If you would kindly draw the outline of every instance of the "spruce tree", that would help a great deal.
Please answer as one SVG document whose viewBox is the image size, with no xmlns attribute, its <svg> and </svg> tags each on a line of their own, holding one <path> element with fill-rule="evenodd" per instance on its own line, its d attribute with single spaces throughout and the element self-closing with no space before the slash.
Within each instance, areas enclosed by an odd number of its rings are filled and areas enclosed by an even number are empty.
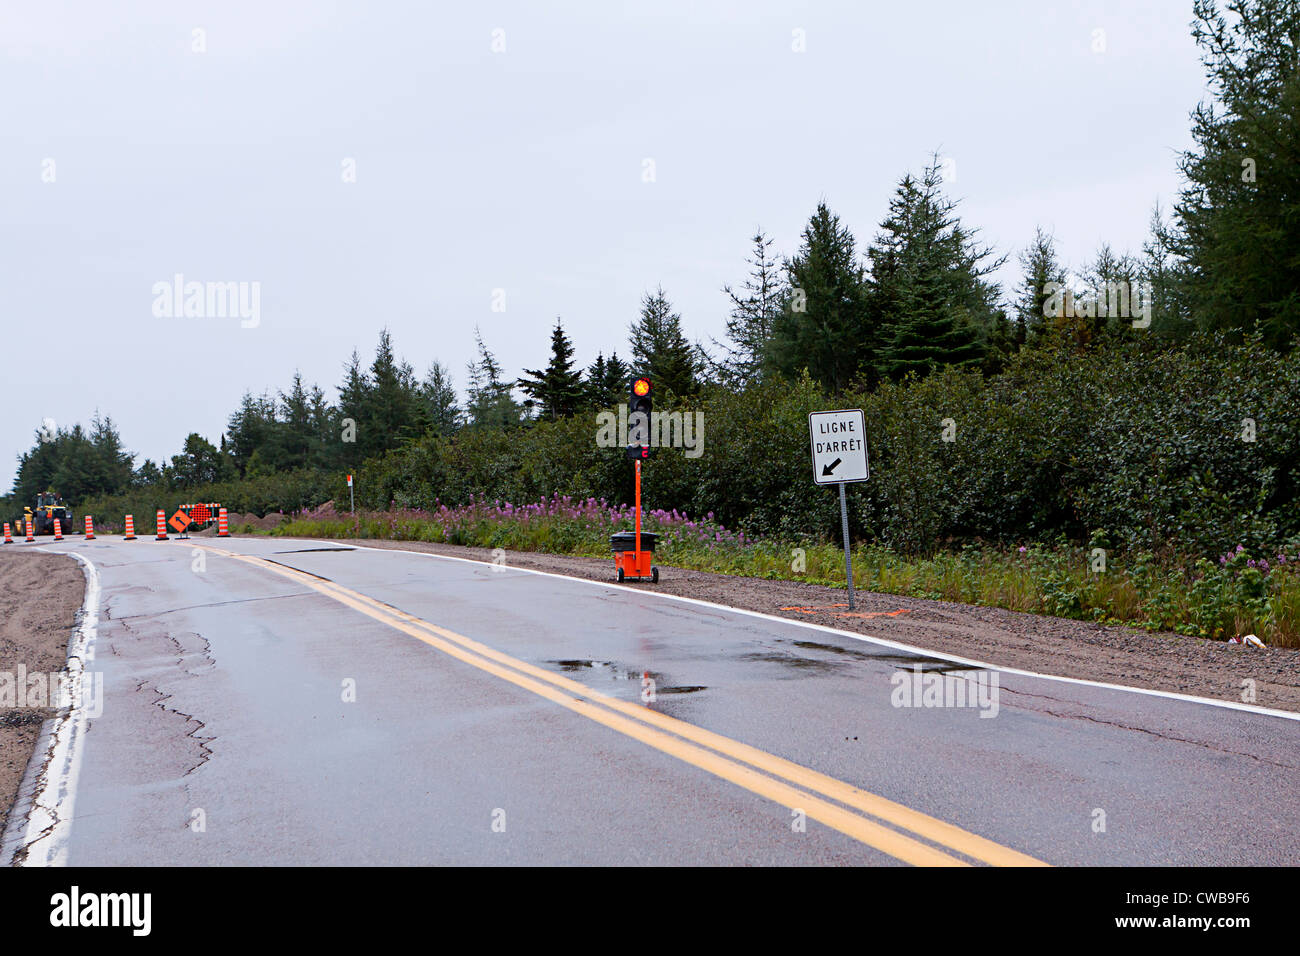
<svg viewBox="0 0 1300 956">
<path fill-rule="evenodd" d="M 405 441 L 420 437 L 428 427 L 428 420 L 413 369 L 407 362 L 398 359 L 393 348 L 389 331 L 383 328 L 369 376 L 371 387 L 363 406 L 365 417 L 365 436 L 358 428 L 358 441 L 365 458 L 395 448 Z"/>
<path fill-rule="evenodd" d="M 329 404 L 321 387 L 314 384 L 309 396 L 308 411 L 314 451 L 313 467 L 321 469 L 332 470 L 343 462 L 338 440 L 340 434 L 337 410 Z"/>
<path fill-rule="evenodd" d="M 310 397 L 299 370 L 295 370 L 289 394 L 280 393 L 282 448 L 282 457 L 276 462 L 277 468 L 289 469 L 306 467 L 314 457 L 315 436 L 311 418 Z"/>
<path fill-rule="evenodd" d="M 605 408 L 620 401 L 625 401 L 631 373 L 627 365 L 613 352 L 608 360 L 600 353 L 587 371 L 584 383 L 584 398 L 587 407 Z"/>
<path fill-rule="evenodd" d="M 753 247 L 752 256 L 745 261 L 750 265 L 750 272 L 739 294 L 729 284 L 722 289 L 731 302 L 731 311 L 726 323 L 727 343 L 714 343 L 725 350 L 725 356 L 716 364 L 724 381 L 747 384 L 761 379 L 764 371 L 766 354 L 776 321 L 783 308 L 787 293 L 779 262 L 771 254 L 772 239 L 759 229 L 752 239 Z"/>
<path fill-rule="evenodd" d="M 90 440 L 94 450 L 94 481 L 96 494 L 116 494 L 124 491 L 129 487 L 132 475 L 133 456 L 122 448 L 120 436 L 111 417 L 101 416 L 97 409 L 91 421 Z"/>
<path fill-rule="evenodd" d="M 57 429 L 54 435 L 48 435 L 39 428 L 35 433 L 35 442 L 32 448 L 20 456 L 18 472 L 13 487 L 13 495 L 22 504 L 31 504 L 35 496 L 51 487 L 59 462 L 60 439 L 67 434 L 63 429 Z"/>
<path fill-rule="evenodd" d="M 574 350 L 572 344 L 564 332 L 561 321 L 557 318 L 551 339 L 551 356 L 547 367 L 544 371 L 525 369 L 525 377 L 518 381 L 520 389 L 537 403 L 539 417 L 554 421 L 574 414 L 583 399 L 584 389 L 581 373 L 574 368 L 573 358 Z"/>
<path fill-rule="evenodd" d="M 857 259 L 855 238 L 822 201 L 805 227 L 801 249 L 785 265 L 787 291 L 765 350 L 765 362 L 793 380 L 805 369 L 824 387 L 835 393 L 845 390 L 860 374 L 872 377 L 880 343 L 876 320 L 868 306 L 863 268 Z"/>
<path fill-rule="evenodd" d="M 604 386 L 606 394 L 615 400 L 621 399 L 627 392 L 630 383 L 632 372 L 631 367 L 625 362 L 619 358 L 615 350 L 607 361 L 606 365 Z"/>
<path fill-rule="evenodd" d="M 339 387 L 339 430 L 334 437 L 339 449 L 340 464 L 359 466 L 366 456 L 361 443 L 361 434 L 364 430 L 372 385 L 362 367 L 359 355 L 354 348 L 345 370 L 345 379 Z M 342 441 L 351 434 L 352 442 Z"/>
<path fill-rule="evenodd" d="M 1134 292 L 1140 279 L 1140 263 L 1129 254 L 1116 254 L 1107 243 L 1103 243 L 1092 261 L 1084 270 L 1083 277 L 1087 301 L 1082 303 L 1084 314 L 1089 344 L 1096 344 L 1125 335 L 1132 329 L 1132 315 L 1112 314 L 1112 310 L 1131 313 L 1135 310 Z"/>
<path fill-rule="evenodd" d="M 1183 154 L 1179 165 L 1187 182 L 1174 209 L 1173 251 L 1186 260 L 1184 300 L 1192 303 L 1198 326 L 1242 333 L 1258 327 L 1268 345 L 1290 347 L 1300 330 L 1300 286 L 1296 282 L 1300 250 L 1300 77 L 1296 58 L 1300 47 L 1300 4 L 1295 0 L 1230 0 L 1224 5 L 1232 21 L 1221 15 L 1214 0 L 1195 0 L 1192 36 L 1201 49 L 1210 89 L 1218 102 L 1200 103 L 1192 113 L 1195 148 Z"/>
<path fill-rule="evenodd" d="M 75 508 L 79 502 L 99 491 L 97 484 L 97 470 L 94 463 L 94 446 L 81 424 L 77 423 L 70 429 L 60 432 L 52 443 L 54 454 L 55 469 L 50 486 Z"/>
<path fill-rule="evenodd" d="M 449 369 L 436 360 L 431 364 L 422 387 L 422 392 L 431 430 L 437 435 L 449 435 L 459 427 L 461 415 L 456 392 Z"/>
<path fill-rule="evenodd" d="M 520 424 L 522 410 L 514 399 L 510 385 L 501 380 L 502 370 L 495 357 L 486 346 L 477 326 L 475 332 L 478 361 L 468 364 L 467 413 L 471 425 L 489 427 L 502 427 Z"/>
<path fill-rule="evenodd" d="M 280 425 L 276 403 L 267 393 L 257 398 L 247 391 L 242 398 L 238 410 L 232 414 L 228 420 L 225 434 L 228 439 L 228 449 L 239 475 L 244 477 L 253 455 L 260 451 L 259 459 L 264 461 L 267 456 L 267 450 L 275 444 Z"/>
<path fill-rule="evenodd" d="M 1004 258 L 996 257 L 990 248 L 979 246 L 955 213 L 957 203 L 943 195 L 940 164 L 936 156 L 918 179 L 908 174 L 903 177 L 890 204 L 890 212 L 868 254 L 871 264 L 871 302 L 889 326 L 882 370 L 895 379 L 910 373 L 923 374 L 942 365 L 977 366 L 983 362 L 986 343 L 997 319 L 998 287 L 984 278 L 1002 265 Z"/>
<path fill-rule="evenodd" d="M 589 407 L 598 407 L 606 403 L 606 361 L 602 353 L 598 353 L 596 359 L 586 371 L 583 384 L 585 405 Z"/>
<path fill-rule="evenodd" d="M 1033 242 L 1021 252 L 1019 259 L 1023 272 L 1015 303 L 1016 319 L 1022 342 L 1037 344 L 1046 339 L 1052 331 L 1060 326 L 1059 317 L 1046 315 L 1045 308 L 1049 311 L 1053 296 L 1049 284 L 1063 287 L 1066 281 L 1065 270 L 1058 260 L 1053 236 L 1038 226 Z"/>
<path fill-rule="evenodd" d="M 680 315 L 674 312 L 662 288 L 658 288 L 653 295 L 646 293 L 643 297 L 640 317 L 630 325 L 629 335 L 635 374 L 649 376 L 656 387 L 678 396 L 692 394 L 697 390 L 701 364 L 700 351 L 688 341 L 683 333 Z"/>
<path fill-rule="evenodd" d="M 1141 279 L 1148 284 L 1152 303 L 1150 333 L 1167 341 L 1182 341 L 1194 328 L 1191 307 L 1185 296 L 1189 287 L 1187 264 L 1174 254 L 1174 230 L 1157 202 L 1153 209 L 1150 220 L 1148 237 L 1143 245 L 1140 272 Z"/>
</svg>

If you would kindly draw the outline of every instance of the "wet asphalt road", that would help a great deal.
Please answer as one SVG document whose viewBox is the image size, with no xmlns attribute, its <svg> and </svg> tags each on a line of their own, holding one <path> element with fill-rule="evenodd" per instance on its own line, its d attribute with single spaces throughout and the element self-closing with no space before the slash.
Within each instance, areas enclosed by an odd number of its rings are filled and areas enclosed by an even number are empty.
<svg viewBox="0 0 1300 956">
<path fill-rule="evenodd" d="M 812 627 L 586 582 L 422 554 L 343 548 L 321 541 L 241 538 L 127 542 L 105 537 L 37 546 L 79 552 L 95 565 L 103 591 L 93 671 L 103 673 L 103 714 L 91 720 L 76 755 L 75 810 L 55 836 L 73 865 L 232 864 L 901 864 L 899 853 L 810 819 L 800 827 L 799 804 L 683 759 L 678 747 L 649 742 L 560 702 L 607 712 L 561 686 L 556 700 L 451 654 L 381 619 L 384 604 L 468 640 L 642 710 L 652 710 L 800 765 L 1049 864 L 1295 864 L 1300 856 L 1300 721 L 1185 701 L 1011 674 L 978 672 Z M 935 667 L 990 695 L 967 707 L 898 707 L 901 679 L 916 687 Z M 912 827 L 884 825 L 965 862 L 978 862 L 930 825 Z M 309 573 L 292 577 L 230 556 L 235 551 Z M 655 701 L 643 702 L 643 673 L 654 681 Z"/>
</svg>

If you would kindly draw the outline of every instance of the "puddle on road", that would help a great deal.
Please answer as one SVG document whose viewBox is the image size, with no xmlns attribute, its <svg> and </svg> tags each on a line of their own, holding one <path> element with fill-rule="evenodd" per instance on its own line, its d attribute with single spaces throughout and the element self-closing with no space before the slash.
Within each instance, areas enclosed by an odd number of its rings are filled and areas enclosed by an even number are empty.
<svg viewBox="0 0 1300 956">
<path fill-rule="evenodd" d="M 777 649 L 766 649 L 736 655 L 734 660 L 743 664 L 776 664 L 787 670 L 786 678 L 794 678 L 841 673 L 855 663 L 878 662 L 895 665 L 901 669 L 919 668 L 922 673 L 938 673 L 981 672 L 981 668 L 926 655 L 839 646 L 822 642 L 785 640 L 778 642 L 806 651 L 835 655 L 830 659 Z M 664 675 L 660 672 L 629 668 L 617 662 L 597 659 L 559 659 L 546 662 L 563 672 L 593 675 L 587 681 L 594 689 L 601 680 L 630 682 L 639 686 L 645 674 L 655 681 L 657 694 L 690 694 L 709 689 L 707 685 L 685 685 L 675 686 L 666 683 Z"/>
<path fill-rule="evenodd" d="M 885 661 L 909 667 L 919 666 L 923 673 L 943 673 L 961 671 L 979 671 L 983 668 L 925 655 L 894 652 L 878 652 L 808 641 L 793 641 L 795 646 L 812 650 L 828 652 L 862 661 Z"/>
<path fill-rule="evenodd" d="M 794 647 L 831 652 L 841 655 L 850 656 L 861 659 L 866 659 L 876 656 L 860 649 L 842 647 L 823 643 L 808 641 L 793 641 Z"/>
<path fill-rule="evenodd" d="M 590 659 L 565 659 L 546 662 L 568 673 L 599 673 L 608 680 L 634 682 L 639 686 L 645 675 L 655 682 L 655 694 L 686 694 L 700 692 L 709 688 L 704 685 L 664 685 L 664 676 L 661 672 L 629 669 L 615 662 Z"/>
<path fill-rule="evenodd" d="M 740 655 L 737 660 L 748 663 L 773 663 L 780 664 L 795 670 L 807 673 L 831 673 L 842 667 L 844 662 L 820 660 L 787 653 L 770 652 L 753 652 Z"/>
<path fill-rule="evenodd" d="M 321 552 L 346 552 L 358 550 L 352 547 L 319 547 L 272 552 L 276 554 L 314 553 Z"/>
<path fill-rule="evenodd" d="M 919 667 L 922 673 L 977 672 L 985 670 L 983 668 L 942 659 L 934 658 L 919 655 L 901 654 L 885 654 L 873 655 L 874 659 L 892 662 L 909 667 Z"/>
<path fill-rule="evenodd" d="M 569 672 L 600 671 L 605 673 L 608 678 L 618 680 L 634 680 L 639 682 L 645 673 L 657 681 L 663 676 L 657 672 L 640 670 L 633 671 L 613 662 L 590 659 L 570 659 L 566 660 L 551 660 L 547 662 L 557 666 L 562 670 Z"/>
</svg>

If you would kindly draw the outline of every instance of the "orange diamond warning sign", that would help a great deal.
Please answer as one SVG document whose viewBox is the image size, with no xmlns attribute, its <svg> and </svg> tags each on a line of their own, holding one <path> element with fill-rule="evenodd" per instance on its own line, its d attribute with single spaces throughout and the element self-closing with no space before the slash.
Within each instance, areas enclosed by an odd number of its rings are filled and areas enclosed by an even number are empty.
<svg viewBox="0 0 1300 956">
<path fill-rule="evenodd" d="M 190 518 L 182 511 L 178 509 L 176 513 L 170 518 L 169 523 L 174 530 L 179 533 L 184 532 L 187 527 L 192 523 Z"/>
</svg>

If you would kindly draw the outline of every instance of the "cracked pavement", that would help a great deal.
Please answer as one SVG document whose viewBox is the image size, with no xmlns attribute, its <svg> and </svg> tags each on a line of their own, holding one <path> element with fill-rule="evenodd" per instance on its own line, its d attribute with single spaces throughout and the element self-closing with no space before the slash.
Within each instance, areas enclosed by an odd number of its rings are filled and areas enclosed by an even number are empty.
<svg viewBox="0 0 1300 956">
<path fill-rule="evenodd" d="M 97 564 L 104 588 L 95 666 L 105 674 L 105 710 L 84 735 L 67 859 L 73 865 L 691 863 L 890 864 L 896 859 L 810 820 L 806 833 L 791 832 L 789 809 L 519 689 L 323 593 L 335 584 L 616 699 L 638 704 L 644 675 L 659 687 L 654 710 L 802 765 L 1053 864 L 1295 864 L 1300 841 L 1300 721 L 1000 671 L 998 716 L 985 720 L 975 708 L 898 707 L 890 698 L 898 672 L 981 677 L 966 667 L 799 624 L 654 597 L 632 588 L 587 583 L 423 555 L 254 538 L 124 542 L 103 538 L 66 543 Z M 312 576 L 323 591 L 221 552 L 257 555 Z M 511 821 L 505 833 L 491 829 L 497 809 Z M 210 549 L 196 572 L 194 545 Z M 1105 811 L 1106 831 L 1094 830 L 1096 810 Z"/>
</svg>

